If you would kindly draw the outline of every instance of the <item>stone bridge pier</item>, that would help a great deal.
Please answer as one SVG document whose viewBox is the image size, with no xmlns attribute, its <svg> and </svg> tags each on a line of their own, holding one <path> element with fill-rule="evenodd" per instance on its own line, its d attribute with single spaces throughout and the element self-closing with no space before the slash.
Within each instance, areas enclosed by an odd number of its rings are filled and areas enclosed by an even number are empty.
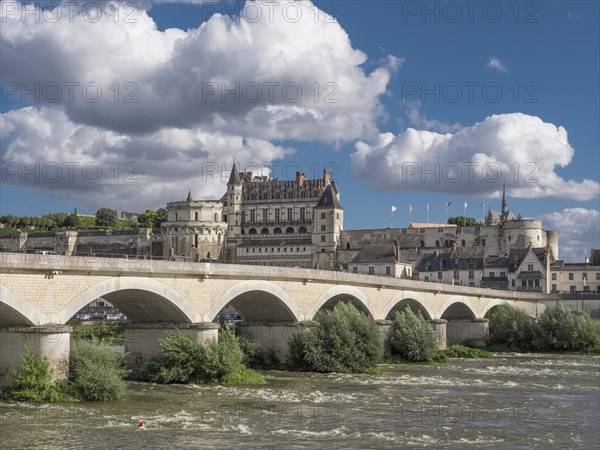
<svg viewBox="0 0 600 450">
<path fill-rule="evenodd" d="M 218 331 L 221 326 L 217 323 L 212 322 L 194 323 L 145 323 L 127 323 L 125 329 L 125 340 L 124 344 L 125 356 L 125 364 L 126 368 L 134 371 L 143 371 L 146 367 L 150 359 L 156 356 L 160 353 L 160 347 L 159 342 L 169 333 L 174 333 L 178 331 L 191 336 L 199 343 L 204 343 L 211 339 L 218 339 Z"/>
<path fill-rule="evenodd" d="M 69 370 L 70 338 L 72 327 L 64 325 L 49 325 L 39 326 L 17 325 L 0 325 L 0 343 L 1 347 L 0 358 L 0 385 L 7 385 L 12 383 L 12 370 L 20 366 L 25 347 L 30 351 L 48 359 L 53 379 L 67 378 Z"/>
</svg>

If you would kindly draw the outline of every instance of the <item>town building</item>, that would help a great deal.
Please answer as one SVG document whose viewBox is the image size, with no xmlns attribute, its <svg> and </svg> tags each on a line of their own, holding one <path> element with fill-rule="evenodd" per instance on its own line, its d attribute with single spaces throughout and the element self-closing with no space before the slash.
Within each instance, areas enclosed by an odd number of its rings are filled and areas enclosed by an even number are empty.
<svg viewBox="0 0 600 450">
<path fill-rule="evenodd" d="M 567 263 L 562 260 L 555 261 L 550 267 L 550 291 L 560 293 L 570 293 L 593 292 L 600 293 L 600 249 L 592 249 L 592 258 L 586 258 L 585 262 L 579 263 Z"/>
</svg>

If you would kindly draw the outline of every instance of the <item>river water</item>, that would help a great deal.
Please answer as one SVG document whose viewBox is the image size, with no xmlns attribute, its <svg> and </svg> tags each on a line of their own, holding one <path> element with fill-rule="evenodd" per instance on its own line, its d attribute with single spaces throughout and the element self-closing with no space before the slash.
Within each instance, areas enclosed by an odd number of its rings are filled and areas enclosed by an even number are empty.
<svg viewBox="0 0 600 450">
<path fill-rule="evenodd" d="M 453 360 L 450 364 L 431 366 L 409 365 L 383 365 L 381 375 L 356 375 L 265 372 L 269 385 L 244 387 L 156 385 L 145 383 L 129 383 L 127 399 L 118 402 L 39 405 L 4 402 L 0 404 L 0 447 L 5 448 L 121 448 L 144 449 L 207 448 L 304 449 L 331 448 L 564 448 L 596 448 L 600 442 L 600 356 L 517 355 L 496 355 L 493 359 Z M 137 431 L 136 426 L 142 419 L 147 429 Z"/>
</svg>

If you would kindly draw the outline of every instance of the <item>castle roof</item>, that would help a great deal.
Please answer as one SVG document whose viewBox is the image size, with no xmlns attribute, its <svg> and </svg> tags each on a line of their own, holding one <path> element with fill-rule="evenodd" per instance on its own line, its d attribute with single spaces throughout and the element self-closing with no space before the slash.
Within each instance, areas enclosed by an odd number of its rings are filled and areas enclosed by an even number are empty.
<svg viewBox="0 0 600 450">
<path fill-rule="evenodd" d="M 233 166 L 228 183 L 226 184 L 231 185 L 240 185 L 241 183 L 239 173 L 237 168 L 237 164 L 234 162 Z"/>
<path fill-rule="evenodd" d="M 355 264 L 366 263 L 395 263 L 396 261 L 394 253 L 394 250 L 392 246 L 372 246 L 370 245 L 363 248 L 350 262 Z"/>
<path fill-rule="evenodd" d="M 326 208 L 343 209 L 343 208 L 336 195 L 333 190 L 332 184 L 326 185 L 326 187 L 317 204 L 314 208 Z"/>
</svg>

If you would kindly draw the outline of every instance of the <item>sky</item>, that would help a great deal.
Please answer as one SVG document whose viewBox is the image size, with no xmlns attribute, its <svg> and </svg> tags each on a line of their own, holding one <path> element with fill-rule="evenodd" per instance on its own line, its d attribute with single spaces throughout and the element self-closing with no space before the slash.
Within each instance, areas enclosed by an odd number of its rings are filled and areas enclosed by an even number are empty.
<svg viewBox="0 0 600 450">
<path fill-rule="evenodd" d="M 178 2 L 169 0 L 128 2 L 21 2 L 0 0 L 0 153 L 1 157 L 0 214 L 40 215 L 54 210 L 92 214 L 102 206 L 135 213 L 186 198 L 189 189 L 195 199 L 221 198 L 234 160 L 245 170 L 282 179 L 293 179 L 297 170 L 319 178 L 325 168 L 331 170 L 341 192 L 346 229 L 381 228 L 428 221 L 442 224 L 448 217 L 465 214 L 481 220 L 485 209 L 499 210 L 502 187 L 506 184 L 509 209 L 517 215 L 541 219 L 545 228 L 559 231 L 560 258 L 581 262 L 591 249 L 600 247 L 600 35 L 599 1 L 469 2 L 356 1 L 298 2 Z"/>
</svg>

